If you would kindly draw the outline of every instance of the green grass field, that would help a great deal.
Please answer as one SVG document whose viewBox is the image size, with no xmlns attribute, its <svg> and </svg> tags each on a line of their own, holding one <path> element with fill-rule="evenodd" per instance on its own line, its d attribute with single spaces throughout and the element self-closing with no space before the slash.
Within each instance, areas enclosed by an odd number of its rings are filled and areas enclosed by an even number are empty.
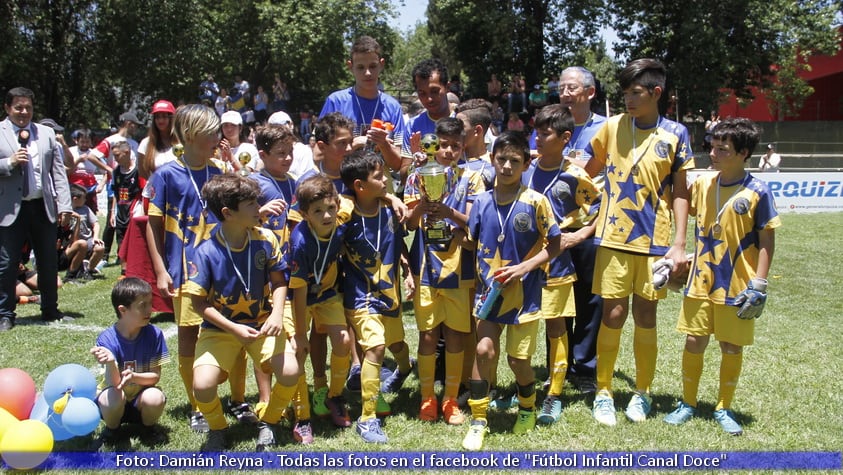
<svg viewBox="0 0 843 475">
<path fill-rule="evenodd" d="M 486 438 L 485 451 L 839 451 L 843 445 L 843 392 L 840 375 L 843 347 L 838 343 L 843 307 L 834 289 L 839 283 L 843 264 L 843 213 L 828 214 L 783 215 L 769 285 L 769 299 L 763 315 L 757 322 L 755 346 L 746 348 L 742 374 L 733 408 L 746 429 L 743 437 L 728 437 L 711 417 L 718 384 L 719 351 L 715 341 L 709 345 L 700 392 L 698 417 L 678 429 L 660 421 L 681 394 L 681 355 L 685 337 L 674 330 L 681 296 L 672 292 L 659 306 L 659 363 L 654 388 L 654 409 L 649 421 L 634 426 L 620 415 L 616 428 L 601 427 L 591 419 L 591 401 L 568 386 L 563 394 L 565 406 L 561 422 L 520 437 L 509 432 L 515 417 L 514 411 L 490 415 L 491 434 Z M 99 332 L 116 319 L 110 304 L 110 288 L 119 271 L 116 267 L 108 267 L 105 278 L 84 285 L 66 284 L 59 292 L 61 310 L 77 318 L 72 324 L 42 324 L 37 318 L 37 305 L 19 305 L 17 327 L 0 335 L 0 367 L 20 367 L 32 376 L 40 390 L 49 371 L 62 364 L 74 362 L 96 370 L 95 362 L 88 352 Z M 279 451 L 457 451 L 467 428 L 420 422 L 416 417 L 419 403 L 417 380 L 413 375 L 399 394 L 391 398 L 394 416 L 387 418 L 385 430 L 391 441 L 384 447 L 364 444 L 353 430 L 335 430 L 328 421 L 314 420 L 316 443 L 304 448 L 293 444 L 289 425 L 283 422 L 278 432 Z M 168 407 L 161 421 L 167 432 L 167 442 L 153 447 L 137 437 L 126 438 L 115 450 L 161 451 L 198 451 L 205 437 L 188 431 L 186 398 L 174 361 L 164 368 L 161 386 L 168 395 Z M 627 321 L 615 376 L 616 401 L 620 410 L 631 395 L 634 367 L 631 345 L 632 322 Z M 228 438 L 235 451 L 253 451 L 256 429 L 234 424 Z M 84 450 L 92 439 L 88 436 L 57 443 L 55 451 Z M 171 354 L 177 348 L 173 321 L 157 317 L 152 320 L 167 333 Z M 404 324 L 412 354 L 418 345 L 413 314 L 404 314 Z M 534 365 L 539 380 L 546 378 L 543 343 L 535 354 Z M 507 385 L 513 379 L 504 362 L 499 369 L 499 382 Z M 359 398 L 349 394 L 352 418 L 359 414 Z M 257 396 L 252 376 L 247 391 L 253 403 Z M 229 386 L 221 385 L 219 394 L 226 400 Z"/>
</svg>

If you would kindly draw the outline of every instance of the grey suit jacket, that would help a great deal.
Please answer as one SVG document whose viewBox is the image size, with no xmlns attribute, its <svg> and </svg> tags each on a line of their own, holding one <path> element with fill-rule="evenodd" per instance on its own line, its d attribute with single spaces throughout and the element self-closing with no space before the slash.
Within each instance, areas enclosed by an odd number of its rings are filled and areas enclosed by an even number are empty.
<svg viewBox="0 0 843 475">
<path fill-rule="evenodd" d="M 51 222 L 55 222 L 59 212 L 72 212 L 68 179 L 54 131 L 50 128 L 33 122 L 31 126 L 41 157 L 41 184 L 46 212 Z M 22 197 L 23 175 L 18 167 L 12 167 L 9 159 L 20 147 L 11 121 L 7 118 L 0 123 L 0 226 L 9 226 L 14 223 L 20 211 Z"/>
</svg>

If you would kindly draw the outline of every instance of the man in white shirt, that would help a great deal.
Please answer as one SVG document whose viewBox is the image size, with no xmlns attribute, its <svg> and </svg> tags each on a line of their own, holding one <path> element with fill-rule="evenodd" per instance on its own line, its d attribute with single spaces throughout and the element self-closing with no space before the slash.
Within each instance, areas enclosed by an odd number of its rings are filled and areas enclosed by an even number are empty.
<svg viewBox="0 0 843 475">
<path fill-rule="evenodd" d="M 761 158 L 759 164 L 759 168 L 761 172 L 779 172 L 781 160 L 781 156 L 776 152 L 774 143 L 767 144 L 767 151 Z"/>
</svg>

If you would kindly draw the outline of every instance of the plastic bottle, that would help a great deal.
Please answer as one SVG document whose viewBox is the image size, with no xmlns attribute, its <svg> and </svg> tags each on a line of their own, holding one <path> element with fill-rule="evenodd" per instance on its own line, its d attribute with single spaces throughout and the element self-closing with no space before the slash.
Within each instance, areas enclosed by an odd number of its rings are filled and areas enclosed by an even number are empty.
<svg viewBox="0 0 843 475">
<path fill-rule="evenodd" d="M 500 295 L 503 287 L 503 281 L 496 277 L 495 277 L 492 282 L 491 286 L 487 288 L 477 305 L 480 308 L 475 312 L 478 319 L 485 320 L 488 318 L 494 304 Z"/>
</svg>

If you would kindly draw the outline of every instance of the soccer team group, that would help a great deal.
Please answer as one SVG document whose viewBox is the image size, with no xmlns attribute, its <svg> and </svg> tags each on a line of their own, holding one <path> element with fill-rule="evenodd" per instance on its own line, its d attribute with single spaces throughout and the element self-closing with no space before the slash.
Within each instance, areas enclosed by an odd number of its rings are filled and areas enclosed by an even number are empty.
<svg viewBox="0 0 843 475">
<path fill-rule="evenodd" d="M 387 443 L 380 419 L 391 412 L 383 392 L 397 392 L 415 367 L 420 385 L 420 420 L 466 424 L 457 396 L 467 390 L 470 413 L 463 448 L 482 449 L 503 335 L 506 360 L 514 374 L 518 412 L 512 432 L 522 434 L 560 419 L 569 348 L 565 320 L 577 316 L 573 287 L 578 275 L 569 249 L 584 243 L 593 249 L 593 294 L 602 297 L 603 309 L 595 344 L 597 357 L 593 419 L 609 427 L 617 423 L 612 378 L 624 324 L 631 309 L 634 322 L 635 390 L 624 412 L 633 423 L 646 420 L 651 408 L 650 388 L 657 367 L 656 309 L 670 281 L 687 286 L 676 329 L 687 335 L 682 361 L 683 395 L 664 422 L 679 425 L 695 416 L 705 348 L 712 333 L 721 346 L 720 387 L 714 417 L 727 433 L 743 432 L 730 408 L 741 369 L 742 347 L 753 343 L 754 319 L 762 314 L 778 218 L 768 186 L 744 169 L 761 136 L 757 125 L 746 119 L 724 119 L 713 132 L 711 158 L 715 173 L 688 184 L 686 172 L 695 166 L 687 129 L 659 114 L 658 101 L 665 88 L 665 68 L 655 59 L 634 59 L 618 75 L 627 112 L 608 118 L 589 113 L 586 121 L 576 121 L 570 107 L 552 105 L 542 108 L 535 119 L 537 157 L 532 157 L 527 137 L 519 132 L 505 132 L 496 137 L 490 153 L 474 153 L 490 121 L 488 107 L 467 108 L 435 122 L 422 113 L 439 143 L 421 146 L 420 135 L 389 116 L 401 107 L 376 87 L 383 61 L 376 41 L 364 36 L 355 42 L 348 60 L 356 85 L 329 95 L 314 132 L 324 151 L 315 169 L 297 178 L 289 174 L 295 138 L 289 128 L 274 126 L 259 127 L 255 140 L 263 166 L 250 174 L 232 173 L 213 158 L 221 122 L 212 109 L 198 104 L 178 108 L 173 123 L 184 153 L 149 177 L 148 240 L 159 291 L 172 296 L 178 331 L 178 368 L 193 409 L 190 426 L 209 435 L 203 450 L 225 450 L 228 423 L 217 387 L 228 379 L 231 386 L 229 412 L 258 426 L 257 451 L 275 445 L 275 427 L 291 404 L 297 418 L 292 436 L 301 443 L 313 442 L 311 415 L 327 417 L 338 427 L 353 426 L 342 391 L 356 376 L 362 404 L 354 429 L 365 442 Z M 160 331 L 150 324 L 152 287 L 138 278 L 126 278 L 117 282 L 112 297 L 119 319 L 92 351 L 106 367 L 106 389 L 99 399 L 108 432 L 127 420 L 153 426 L 163 411 L 164 397 L 156 385 L 167 351 Z M 531 363 L 538 337 L 548 339 L 548 383 L 542 404 L 537 403 L 536 378 Z M 417 357 L 411 358 L 402 320 L 402 296 L 412 299 L 419 336 Z M 448 191 L 440 200 L 429 200 L 426 172 L 434 162 L 448 179 Z M 403 143 L 414 155 L 401 200 L 393 194 Z M 570 93 L 590 86 L 583 68 L 571 68 L 562 75 L 560 89 Z M 254 410 L 245 402 L 246 354 L 253 360 L 259 395 Z M 389 348 L 398 368 L 381 377 L 385 348 Z M 314 373 L 312 406 L 304 369 L 308 355 Z M 436 396 L 437 357 L 444 361 L 441 401 Z M 693 253 L 685 255 L 688 217 L 693 217 Z M 394 131 L 370 126 L 377 118 L 397 124 Z"/>
</svg>

